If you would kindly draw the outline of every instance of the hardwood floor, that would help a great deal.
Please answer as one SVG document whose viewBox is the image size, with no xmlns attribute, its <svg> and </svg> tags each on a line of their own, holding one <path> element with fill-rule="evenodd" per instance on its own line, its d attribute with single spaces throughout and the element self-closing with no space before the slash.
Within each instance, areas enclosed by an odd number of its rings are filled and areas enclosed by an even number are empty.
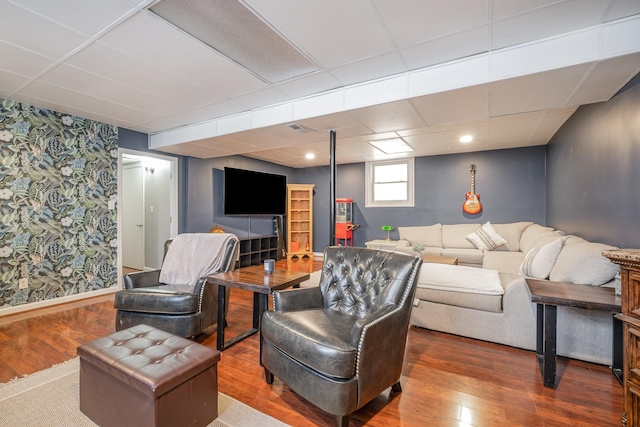
<svg viewBox="0 0 640 427">
<path fill-rule="evenodd" d="M 559 358 L 558 369 L 561 380 L 556 390 L 543 387 L 535 356 L 532 352 L 412 327 L 409 332 L 402 380 L 403 392 L 390 398 L 388 390 L 352 416 L 352 426 L 547 426 L 618 426 L 622 407 L 622 388 L 607 367 L 563 358 Z M 113 296 L 109 295 L 0 318 L 0 382 L 41 370 L 76 356 L 76 347 L 83 343 L 114 332 Z M 258 335 L 253 336 L 224 351 L 218 367 L 219 391 L 293 426 L 331 425 L 333 418 L 294 394 L 276 378 L 273 387 L 265 383 L 262 369 L 258 362 Z M 249 292 L 232 289 L 227 338 L 250 327 L 252 296 Z M 310 272 L 320 268 L 321 259 L 310 260 L 277 261 L 277 267 Z M 215 331 L 196 337 L 199 343 L 215 348 Z"/>
</svg>

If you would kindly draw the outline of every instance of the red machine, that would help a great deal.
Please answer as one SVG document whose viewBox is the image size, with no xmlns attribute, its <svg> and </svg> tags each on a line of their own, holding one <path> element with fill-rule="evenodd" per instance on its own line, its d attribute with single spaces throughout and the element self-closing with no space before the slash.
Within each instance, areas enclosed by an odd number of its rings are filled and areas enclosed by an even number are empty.
<svg viewBox="0 0 640 427">
<path fill-rule="evenodd" d="M 344 246 L 353 246 L 353 230 L 359 226 L 358 224 L 353 224 L 353 210 L 352 208 L 353 200 L 349 198 L 336 198 L 336 240 L 335 244 L 337 245 L 341 244 L 342 239 Z"/>
</svg>

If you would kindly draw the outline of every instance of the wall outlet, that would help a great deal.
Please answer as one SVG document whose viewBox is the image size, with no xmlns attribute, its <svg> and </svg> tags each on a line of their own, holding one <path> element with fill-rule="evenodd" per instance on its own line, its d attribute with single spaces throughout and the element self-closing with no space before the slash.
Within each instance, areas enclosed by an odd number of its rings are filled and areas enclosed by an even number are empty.
<svg viewBox="0 0 640 427">
<path fill-rule="evenodd" d="M 28 288 L 28 278 L 20 278 L 18 282 L 20 290 Z"/>
</svg>

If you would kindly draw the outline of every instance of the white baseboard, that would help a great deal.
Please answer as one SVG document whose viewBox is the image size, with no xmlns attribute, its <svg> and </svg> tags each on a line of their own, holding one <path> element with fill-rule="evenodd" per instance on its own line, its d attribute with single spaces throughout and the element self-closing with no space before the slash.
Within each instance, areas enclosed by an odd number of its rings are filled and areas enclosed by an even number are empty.
<svg viewBox="0 0 640 427">
<path fill-rule="evenodd" d="M 40 301 L 23 305 L 0 308 L 0 317 L 12 315 L 37 309 L 72 302 L 103 295 L 114 293 L 122 288 L 118 286 L 111 286 L 113 287 L 78 294 L 61 297 L 49 300 Z"/>
</svg>

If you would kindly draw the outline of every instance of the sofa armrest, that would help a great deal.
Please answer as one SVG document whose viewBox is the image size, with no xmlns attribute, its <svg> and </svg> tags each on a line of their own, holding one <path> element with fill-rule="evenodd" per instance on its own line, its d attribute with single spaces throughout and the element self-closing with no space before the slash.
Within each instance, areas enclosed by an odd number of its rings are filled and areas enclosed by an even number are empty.
<svg viewBox="0 0 640 427">
<path fill-rule="evenodd" d="M 160 270 L 143 271 L 134 273 L 130 273 L 123 276 L 123 289 L 132 289 L 155 286 L 159 285 Z"/>
<path fill-rule="evenodd" d="M 397 241 L 396 248 L 406 247 L 410 247 L 411 245 L 410 241 L 405 239 L 401 239 Z"/>
<path fill-rule="evenodd" d="M 300 288 L 273 292 L 273 301 L 274 311 L 286 312 L 287 311 L 296 311 L 310 309 L 319 309 L 323 308 L 323 298 L 319 287 L 312 287 L 308 288 Z"/>
</svg>

